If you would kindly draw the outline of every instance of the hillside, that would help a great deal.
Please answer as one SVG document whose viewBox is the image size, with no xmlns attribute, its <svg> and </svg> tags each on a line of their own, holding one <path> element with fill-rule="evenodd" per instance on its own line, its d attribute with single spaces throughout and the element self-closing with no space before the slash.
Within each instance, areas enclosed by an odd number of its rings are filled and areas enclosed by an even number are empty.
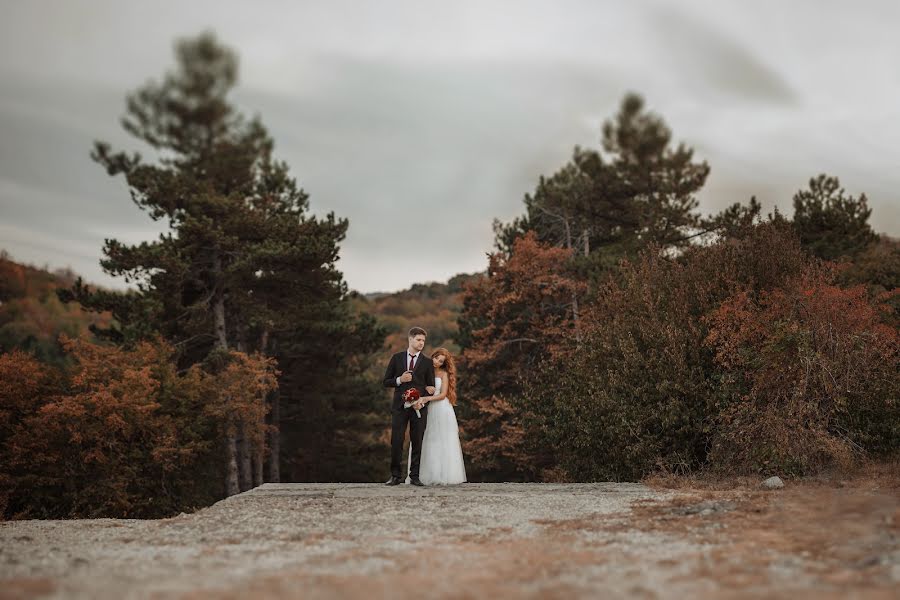
<svg viewBox="0 0 900 600">
<path fill-rule="evenodd" d="M 91 325 L 108 327 L 111 317 L 107 314 L 100 315 L 83 310 L 77 303 L 63 304 L 57 297 L 56 290 L 70 288 L 79 276 L 70 269 L 50 270 L 17 262 L 4 251 L 0 251 L 0 353 L 17 348 L 33 352 L 41 361 L 56 362 L 63 360 L 57 341 L 61 332 L 73 337 L 89 333 Z M 359 311 L 373 315 L 388 332 L 384 345 L 384 352 L 400 349 L 406 345 L 406 333 L 410 326 L 419 325 L 428 331 L 428 348 L 445 347 L 455 354 L 459 348 L 454 338 L 457 332 L 457 319 L 462 307 L 462 294 L 464 283 L 478 276 L 474 274 L 459 274 L 444 283 L 415 284 L 409 289 L 393 293 L 353 294 L 353 306 Z"/>
<path fill-rule="evenodd" d="M 386 328 L 388 333 L 385 342 L 384 352 L 399 351 L 405 347 L 408 328 L 421 325 L 428 333 L 427 349 L 446 347 L 454 355 L 460 351 L 455 339 L 458 330 L 457 319 L 462 309 L 462 300 L 463 288 L 466 282 L 480 276 L 479 274 L 460 274 L 453 277 L 446 283 L 437 283 L 415 284 L 409 289 L 394 293 L 373 293 L 356 296 L 355 303 L 356 309 L 374 315 L 380 324 Z"/>
<path fill-rule="evenodd" d="M 17 348 L 32 352 L 42 361 L 61 364 L 63 356 L 57 340 L 62 332 L 73 338 L 88 333 L 91 325 L 108 326 L 111 319 L 110 315 L 91 313 L 84 310 L 76 303 L 64 304 L 58 298 L 55 291 L 71 287 L 77 276 L 71 269 L 51 271 L 15 262 L 5 251 L 0 251 L 0 353 Z"/>
</svg>

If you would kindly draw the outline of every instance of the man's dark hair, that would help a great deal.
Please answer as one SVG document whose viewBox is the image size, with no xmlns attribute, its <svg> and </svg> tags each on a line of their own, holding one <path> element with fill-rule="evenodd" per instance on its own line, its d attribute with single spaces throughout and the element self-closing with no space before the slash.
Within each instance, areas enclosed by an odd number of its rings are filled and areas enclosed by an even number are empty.
<svg viewBox="0 0 900 600">
<path fill-rule="evenodd" d="M 423 328 L 419 327 L 412 327 L 409 331 L 408 335 L 410 338 L 414 337 L 418 335 L 423 335 L 427 337 L 427 333 Z"/>
</svg>

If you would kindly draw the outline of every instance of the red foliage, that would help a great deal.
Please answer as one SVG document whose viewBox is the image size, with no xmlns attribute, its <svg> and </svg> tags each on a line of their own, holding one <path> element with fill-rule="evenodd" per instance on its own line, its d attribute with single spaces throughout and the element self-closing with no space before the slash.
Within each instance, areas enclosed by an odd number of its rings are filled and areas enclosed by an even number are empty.
<svg viewBox="0 0 900 600">
<path fill-rule="evenodd" d="M 209 375 L 196 364 L 190 371 L 188 375 L 199 388 L 203 389 L 207 400 L 203 411 L 217 423 L 222 436 L 237 435 L 239 428 L 253 449 L 264 447 L 268 428 L 265 423 L 265 416 L 268 409 L 265 399 L 268 393 L 276 389 L 278 372 L 275 367 L 276 360 L 257 353 L 252 354 L 230 351 L 228 363 L 225 369 L 214 375 Z"/>
<path fill-rule="evenodd" d="M 41 396 L 52 377 L 51 369 L 40 363 L 31 355 L 17 349 L 9 353 L 0 354 L 0 435 L 5 438 L 11 427 L 25 415 L 33 413 L 39 405 Z"/>
<path fill-rule="evenodd" d="M 893 310 L 887 302 L 897 291 L 871 301 L 863 285 L 845 289 L 834 286 L 823 274 L 807 274 L 783 288 L 762 292 L 756 297 L 746 292 L 735 294 L 707 319 L 711 329 L 705 343 L 716 350 L 716 361 L 725 371 L 731 397 L 721 416 L 711 456 L 712 462 L 738 470 L 755 470 L 776 466 L 795 472 L 806 472 L 831 463 L 850 463 L 855 452 L 865 447 L 879 451 L 890 451 L 900 437 L 900 389 L 897 379 L 900 338 L 895 327 L 885 324 L 885 312 Z"/>
<path fill-rule="evenodd" d="M 202 463 L 216 465 L 217 449 L 225 435 L 243 424 L 252 444 L 263 445 L 265 437 L 265 394 L 276 386 L 272 359 L 231 352 L 226 366 L 213 376 L 196 365 L 183 375 L 177 373 L 173 347 L 162 341 L 142 342 L 133 348 L 99 345 L 63 337 L 60 341 L 75 363 L 65 384 L 51 390 L 39 389 L 42 376 L 36 361 L 17 353 L 1 357 L 0 372 L 19 371 L 0 386 L 3 415 L 17 409 L 17 418 L 6 425 L 2 451 L 12 489 L 10 509 L 15 515 L 46 516 L 156 516 L 180 510 L 196 495 L 198 470 Z"/>
<path fill-rule="evenodd" d="M 538 456 L 527 448 L 525 431 L 519 414 L 510 403 L 520 392 L 522 381 L 541 359 L 551 354 L 558 356 L 575 350 L 575 324 L 572 300 L 584 294 L 584 284 L 573 279 L 567 272 L 571 251 L 539 243 L 533 231 L 516 240 L 509 256 L 498 252 L 489 256 L 488 277 L 475 280 L 467 285 L 464 300 L 467 320 L 474 324 L 470 341 L 461 358 L 463 364 L 470 415 L 465 432 L 464 448 L 475 469 L 502 478 L 532 478 L 550 462 L 546 456 Z"/>
<path fill-rule="evenodd" d="M 0 516 L 4 515 L 14 484 L 14 478 L 10 470 L 13 457 L 10 452 L 8 442 L 16 430 L 16 426 L 39 409 L 46 396 L 58 383 L 56 373 L 50 368 L 40 363 L 31 355 L 17 350 L 12 352 L 0 355 Z"/>
</svg>

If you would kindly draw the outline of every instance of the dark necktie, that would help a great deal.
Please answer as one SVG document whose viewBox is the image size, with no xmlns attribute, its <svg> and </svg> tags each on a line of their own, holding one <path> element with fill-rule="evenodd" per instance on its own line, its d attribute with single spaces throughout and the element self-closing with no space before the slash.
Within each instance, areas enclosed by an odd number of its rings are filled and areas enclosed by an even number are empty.
<svg viewBox="0 0 900 600">
<path fill-rule="evenodd" d="M 413 371 L 414 367 L 415 360 L 415 356 L 411 355 L 410 354 L 409 369 L 411 371 Z"/>
</svg>

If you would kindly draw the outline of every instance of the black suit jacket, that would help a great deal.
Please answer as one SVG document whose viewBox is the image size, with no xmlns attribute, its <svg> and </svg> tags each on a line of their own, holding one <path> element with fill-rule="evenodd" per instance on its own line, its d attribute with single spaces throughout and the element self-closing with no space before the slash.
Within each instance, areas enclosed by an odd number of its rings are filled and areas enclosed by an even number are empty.
<svg viewBox="0 0 900 600">
<path fill-rule="evenodd" d="M 415 387 L 419 392 L 421 397 L 429 395 L 425 388 L 435 385 L 435 374 L 432 360 L 424 351 L 419 353 L 413 372 L 413 380 L 397 386 L 397 380 L 408 368 L 408 351 L 404 350 L 392 356 L 386 370 L 384 380 L 384 388 L 395 388 L 393 399 L 393 409 L 402 408 L 402 395 L 409 389 Z"/>
</svg>

